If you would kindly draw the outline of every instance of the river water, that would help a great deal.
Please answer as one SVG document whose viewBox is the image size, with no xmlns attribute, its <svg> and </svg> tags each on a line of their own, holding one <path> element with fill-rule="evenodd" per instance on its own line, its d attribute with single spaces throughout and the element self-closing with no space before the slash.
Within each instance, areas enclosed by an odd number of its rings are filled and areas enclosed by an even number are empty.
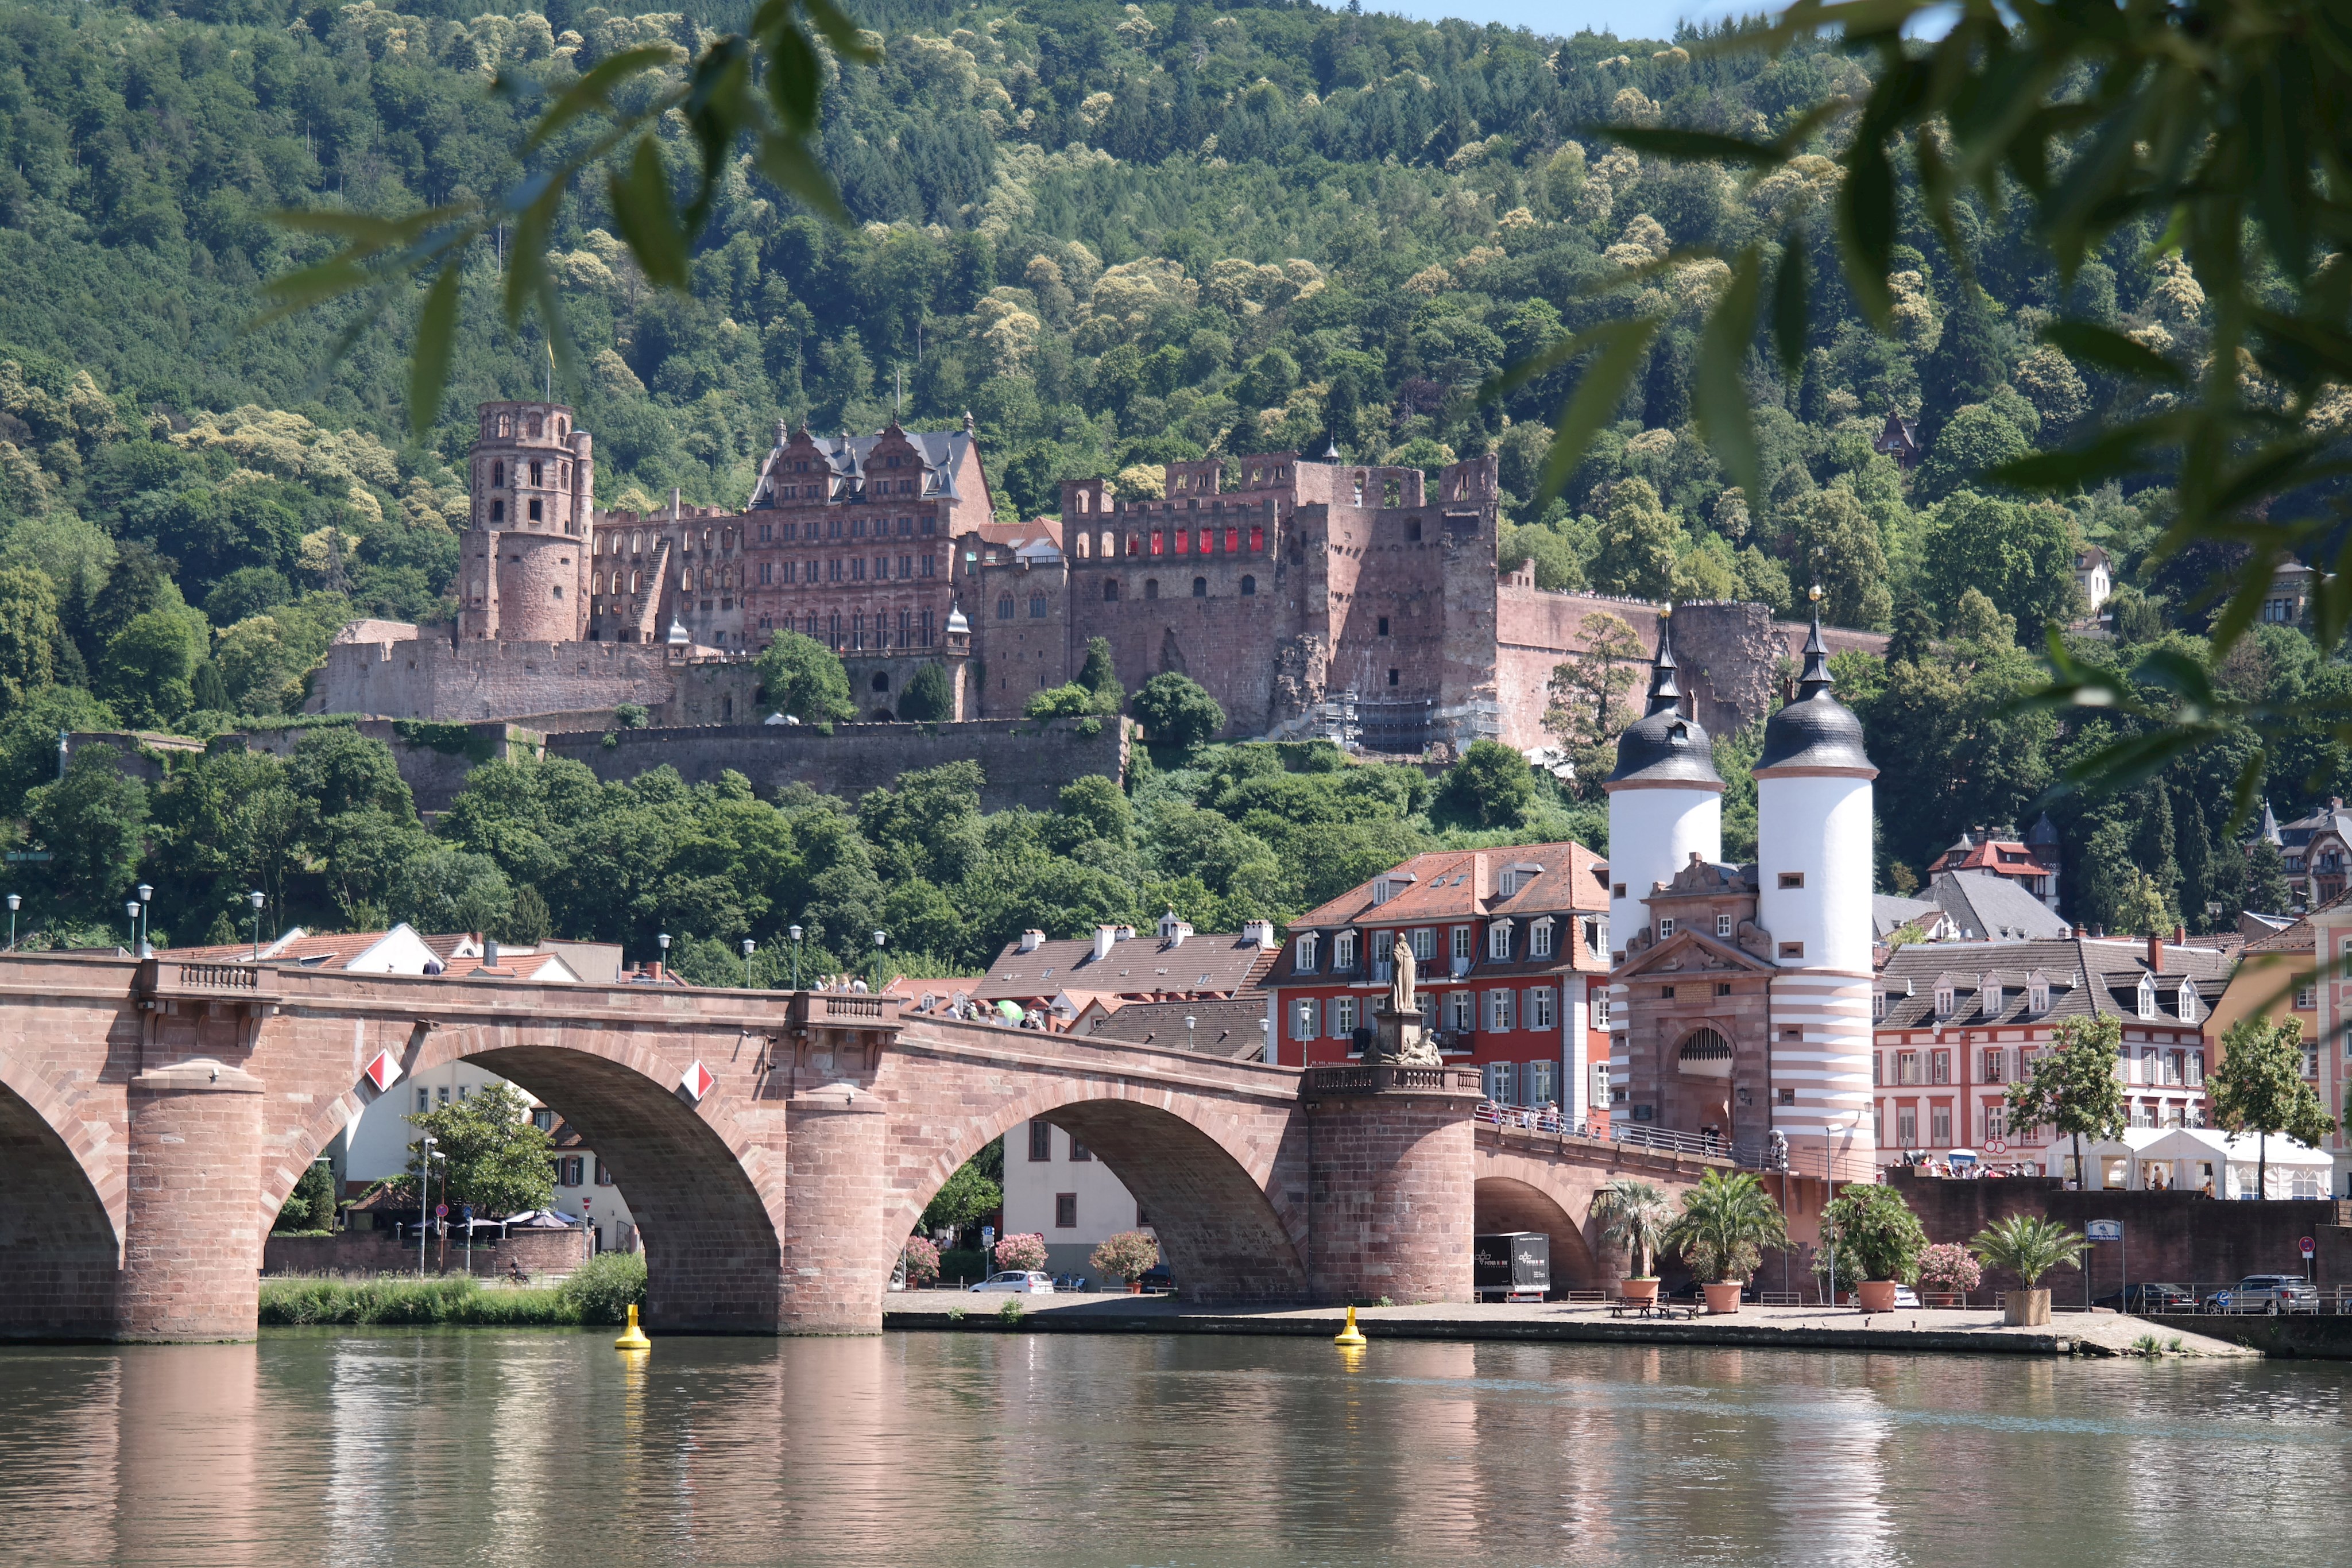
<svg viewBox="0 0 2352 1568">
<path fill-rule="evenodd" d="M 294 1565 L 1015 1564 L 1924 1563 L 2318 1563 L 2346 1561 L 2352 1482 L 2351 1364 L 2144 1362 L 1379 1342 L 1352 1358 L 1317 1340 L 934 1334 L 833 1341 L 661 1340 L 649 1356 L 621 1357 L 603 1333 L 474 1331 L 271 1332 L 256 1346 L 13 1348 L 0 1353 L 0 1561 L 47 1564 Z"/>
</svg>

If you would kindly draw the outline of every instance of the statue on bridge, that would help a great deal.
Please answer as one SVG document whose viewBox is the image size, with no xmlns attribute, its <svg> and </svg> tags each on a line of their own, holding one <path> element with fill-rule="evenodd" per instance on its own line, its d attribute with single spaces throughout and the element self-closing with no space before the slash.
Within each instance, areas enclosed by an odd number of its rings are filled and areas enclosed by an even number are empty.
<svg viewBox="0 0 2352 1568">
<path fill-rule="evenodd" d="M 1392 972 L 1389 1011 L 1398 1014 L 1419 1012 L 1415 993 L 1415 960 L 1404 934 L 1401 929 L 1394 936 L 1391 953 Z"/>
<path fill-rule="evenodd" d="M 1396 933 L 1390 954 L 1392 968 L 1388 1005 L 1373 1013 L 1374 1037 L 1366 1046 L 1361 1059 L 1366 1064 L 1424 1067 L 1441 1067 L 1444 1061 L 1435 1045 L 1425 1039 L 1425 1026 L 1415 988 L 1415 961 L 1403 932 Z"/>
</svg>

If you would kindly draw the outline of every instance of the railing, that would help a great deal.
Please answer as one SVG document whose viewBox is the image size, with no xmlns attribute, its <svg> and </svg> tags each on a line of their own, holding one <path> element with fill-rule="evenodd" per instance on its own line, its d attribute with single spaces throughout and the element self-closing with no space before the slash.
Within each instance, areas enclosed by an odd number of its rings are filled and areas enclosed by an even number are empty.
<svg viewBox="0 0 2352 1568">
<path fill-rule="evenodd" d="M 1604 1125 L 1565 1118 L 1556 1113 L 1530 1107 L 1514 1107 L 1484 1101 L 1474 1113 L 1476 1120 L 1502 1130 L 1533 1132 L 1612 1142 L 1627 1145 L 1729 1161 L 1747 1168 L 1761 1170 L 1776 1168 L 1767 1162 L 1768 1151 L 1760 1140 L 1723 1141 L 1720 1137 L 1620 1123 Z"/>
<path fill-rule="evenodd" d="M 1304 1092 L 1334 1094 L 1368 1093 L 1390 1090 L 1476 1091 L 1480 1083 L 1476 1069 L 1452 1067 L 1410 1067 L 1383 1064 L 1309 1067 L 1304 1073 Z"/>
<path fill-rule="evenodd" d="M 198 988 L 257 989 L 258 970 L 250 965 L 222 964 L 181 964 L 176 966 L 176 983 L 181 986 Z"/>
<path fill-rule="evenodd" d="M 882 998 L 870 996 L 824 994 L 823 998 L 824 1015 L 828 1018 L 881 1019 L 885 1011 Z"/>
</svg>

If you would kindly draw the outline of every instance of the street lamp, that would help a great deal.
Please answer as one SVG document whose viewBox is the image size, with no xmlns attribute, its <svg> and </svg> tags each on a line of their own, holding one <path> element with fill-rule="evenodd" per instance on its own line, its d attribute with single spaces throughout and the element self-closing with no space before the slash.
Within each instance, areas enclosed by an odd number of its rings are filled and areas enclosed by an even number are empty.
<svg viewBox="0 0 2352 1568">
<path fill-rule="evenodd" d="M 788 926 L 788 936 L 793 945 L 792 958 L 792 988 L 795 992 L 800 988 L 798 967 L 803 928 L 795 923 Z"/>
<path fill-rule="evenodd" d="M 881 970 L 883 955 L 887 943 L 887 933 L 879 928 L 871 933 L 875 948 L 874 978 L 870 988 L 877 994 L 882 988 Z"/>
<path fill-rule="evenodd" d="M 753 988 L 752 967 L 751 960 L 757 946 L 753 939 L 747 937 L 742 939 L 741 946 L 745 965 L 746 988 Z"/>
<path fill-rule="evenodd" d="M 257 963 L 259 956 L 259 935 L 262 912 L 267 901 L 265 894 L 257 889 L 248 892 L 247 897 L 253 913 L 253 961 Z"/>
<path fill-rule="evenodd" d="M 1196 1017 L 1188 1014 L 1184 1020 L 1187 1030 L 1187 1051 L 1196 1049 L 1194 1040 L 1194 1031 L 1196 1025 Z"/>
<path fill-rule="evenodd" d="M 13 952 L 16 946 L 16 919 L 21 902 L 21 895 L 13 893 L 6 894 L 6 903 L 9 913 L 9 929 L 8 950 Z"/>
<path fill-rule="evenodd" d="M 139 920 L 142 905 L 134 899 L 126 902 L 125 907 L 130 929 L 130 947 L 135 955 L 139 947 Z"/>
<path fill-rule="evenodd" d="M 149 934 L 152 928 L 152 885 L 142 883 L 136 889 L 142 910 L 139 940 L 139 952 L 142 958 L 153 956 Z"/>
<path fill-rule="evenodd" d="M 657 968 L 667 972 L 667 955 L 671 944 L 671 936 L 666 932 L 657 934 L 656 939 L 658 947 L 662 956 L 656 964 Z"/>
</svg>

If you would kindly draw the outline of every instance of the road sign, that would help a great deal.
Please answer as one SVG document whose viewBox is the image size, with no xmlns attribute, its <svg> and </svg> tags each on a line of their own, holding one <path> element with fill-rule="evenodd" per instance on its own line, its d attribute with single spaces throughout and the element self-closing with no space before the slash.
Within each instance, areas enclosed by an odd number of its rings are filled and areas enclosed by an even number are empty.
<svg viewBox="0 0 2352 1568">
<path fill-rule="evenodd" d="M 436 1206 L 436 1218 L 445 1219 L 448 1217 L 450 1211 L 448 1204 L 443 1203 Z"/>
<path fill-rule="evenodd" d="M 2299 1245 L 2301 1256 L 2307 1260 L 2315 1256 L 2315 1241 L 2314 1238 L 2306 1236 L 2300 1239 Z"/>
<path fill-rule="evenodd" d="M 981 1232 L 983 1249 L 992 1247 L 995 1241 L 996 1232 L 993 1226 L 983 1226 Z"/>
<path fill-rule="evenodd" d="M 1995 1136 L 1986 1140 L 1985 1148 L 1988 1153 L 1994 1154 L 2005 1153 L 2008 1146 L 2005 1138 Z"/>
<path fill-rule="evenodd" d="M 2118 1220 L 2093 1220 L 2086 1223 L 2085 1230 L 2087 1239 L 2092 1241 L 2120 1241 L 2123 1237 L 2123 1223 Z"/>
<path fill-rule="evenodd" d="M 698 1059 L 692 1062 L 681 1076 L 680 1087 L 692 1100 L 698 1103 L 708 1095 L 716 1083 L 716 1079 Z"/>
</svg>

